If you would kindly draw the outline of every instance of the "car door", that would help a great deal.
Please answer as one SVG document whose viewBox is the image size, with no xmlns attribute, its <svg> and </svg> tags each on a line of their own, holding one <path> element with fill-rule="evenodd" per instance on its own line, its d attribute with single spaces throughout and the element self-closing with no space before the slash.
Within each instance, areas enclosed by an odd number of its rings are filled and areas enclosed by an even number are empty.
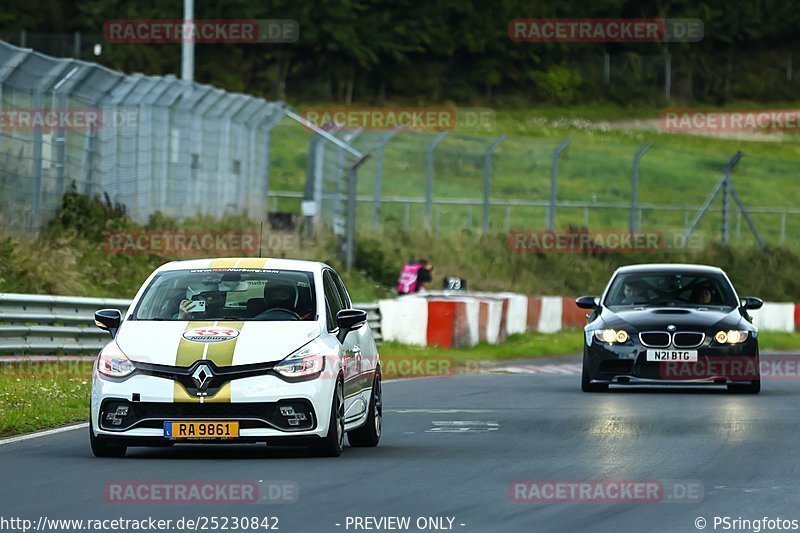
<svg viewBox="0 0 800 533">
<path fill-rule="evenodd" d="M 344 375 L 345 421 L 360 416 L 366 408 L 360 394 L 361 387 L 358 382 L 360 371 L 360 349 L 358 345 L 358 336 L 355 332 L 351 332 L 345 338 L 340 348 L 340 353 Z M 344 301 L 334 278 L 335 274 L 327 268 L 323 273 L 323 286 L 329 318 L 328 328 L 334 335 L 339 330 L 335 322 L 338 311 L 346 307 L 348 302 Z"/>
</svg>

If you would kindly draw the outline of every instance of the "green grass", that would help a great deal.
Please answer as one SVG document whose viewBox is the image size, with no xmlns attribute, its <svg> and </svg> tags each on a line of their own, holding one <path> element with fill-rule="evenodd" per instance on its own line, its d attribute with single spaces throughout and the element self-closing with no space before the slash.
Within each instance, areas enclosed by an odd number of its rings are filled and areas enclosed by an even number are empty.
<svg viewBox="0 0 800 533">
<path fill-rule="evenodd" d="M 4 371 L 0 376 L 0 436 L 6 436 L 65 425 L 73 422 L 84 421 L 88 418 L 90 387 L 90 371 L 83 377 L 46 377 L 22 376 Z"/>
</svg>

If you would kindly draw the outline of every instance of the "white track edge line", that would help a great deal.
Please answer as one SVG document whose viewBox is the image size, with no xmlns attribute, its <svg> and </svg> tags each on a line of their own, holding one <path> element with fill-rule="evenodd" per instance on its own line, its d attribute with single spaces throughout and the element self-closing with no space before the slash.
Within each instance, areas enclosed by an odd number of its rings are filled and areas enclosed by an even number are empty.
<svg viewBox="0 0 800 533">
<path fill-rule="evenodd" d="M 58 428 L 20 435 L 4 439 L 0 439 L 0 446 L 28 440 L 36 438 L 48 436 L 78 429 L 86 428 L 89 426 L 88 422 L 84 422 Z"/>
</svg>

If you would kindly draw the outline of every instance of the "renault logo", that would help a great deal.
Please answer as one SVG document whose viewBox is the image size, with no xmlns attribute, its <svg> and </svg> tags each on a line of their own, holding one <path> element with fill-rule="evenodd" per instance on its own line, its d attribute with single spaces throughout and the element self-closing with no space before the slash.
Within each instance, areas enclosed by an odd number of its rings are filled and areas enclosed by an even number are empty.
<svg viewBox="0 0 800 533">
<path fill-rule="evenodd" d="M 198 389 L 203 390 L 210 382 L 214 375 L 210 367 L 205 364 L 201 364 L 195 371 L 192 375 L 193 379 L 197 385 Z"/>
</svg>

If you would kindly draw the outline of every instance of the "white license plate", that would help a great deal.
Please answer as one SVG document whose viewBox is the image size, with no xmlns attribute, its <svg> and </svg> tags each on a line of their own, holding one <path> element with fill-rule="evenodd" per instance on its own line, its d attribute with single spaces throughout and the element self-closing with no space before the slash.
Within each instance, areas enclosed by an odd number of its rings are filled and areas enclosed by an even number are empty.
<svg viewBox="0 0 800 533">
<path fill-rule="evenodd" d="M 647 362 L 696 362 L 698 359 L 698 350 L 647 350 Z"/>
</svg>

